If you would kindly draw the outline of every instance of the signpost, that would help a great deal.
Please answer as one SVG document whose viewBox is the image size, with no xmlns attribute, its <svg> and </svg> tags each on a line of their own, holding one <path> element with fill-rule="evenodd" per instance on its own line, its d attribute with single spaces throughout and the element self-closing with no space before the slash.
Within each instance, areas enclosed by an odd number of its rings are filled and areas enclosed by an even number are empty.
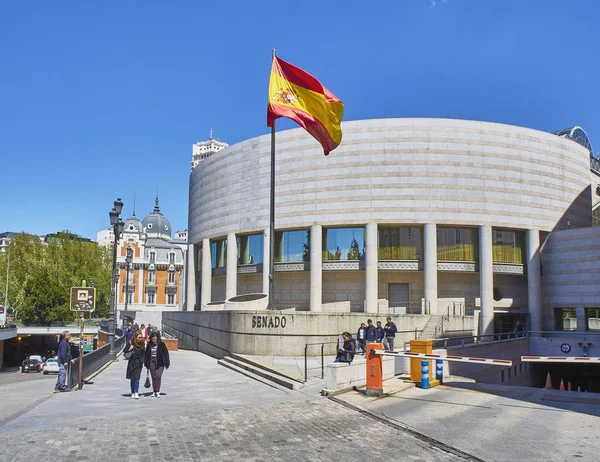
<svg viewBox="0 0 600 462">
<path fill-rule="evenodd" d="M 83 353 L 88 353 L 92 351 L 93 351 L 93 345 L 94 337 L 89 335 L 84 335 L 81 344 L 82 349 Z"/>
<path fill-rule="evenodd" d="M 87 339 L 86 339 L 86 346 L 84 347 L 84 339 L 83 335 L 84 325 L 84 312 L 93 312 L 95 309 L 95 288 L 91 287 L 87 287 L 87 283 L 83 279 L 81 287 L 71 287 L 70 310 L 80 312 L 80 325 L 79 348 L 79 378 L 78 389 L 82 390 L 83 384 L 82 369 L 84 348 L 88 351 L 92 349 L 87 350 L 88 346 Z"/>
</svg>

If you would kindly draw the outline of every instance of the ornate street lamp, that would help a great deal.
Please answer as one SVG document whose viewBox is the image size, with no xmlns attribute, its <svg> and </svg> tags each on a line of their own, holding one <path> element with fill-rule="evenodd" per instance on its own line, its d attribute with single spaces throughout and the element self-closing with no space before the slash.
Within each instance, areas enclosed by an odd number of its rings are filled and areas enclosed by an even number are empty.
<svg viewBox="0 0 600 462">
<path fill-rule="evenodd" d="M 126 254 L 126 278 L 125 297 L 125 301 L 123 321 L 123 325 L 125 326 L 128 320 L 127 309 L 128 305 L 129 291 L 129 284 L 130 266 L 132 262 L 133 258 L 133 247 L 127 247 Z"/>
<path fill-rule="evenodd" d="M 108 332 L 110 346 L 109 359 L 112 360 L 116 360 L 116 353 L 114 346 L 114 340 L 116 324 L 116 307 L 117 303 L 116 288 L 118 281 L 117 264 L 116 266 L 117 254 L 117 250 L 119 237 L 122 233 L 124 228 L 124 223 L 119 217 L 123 207 L 123 203 L 120 198 L 118 198 L 114 203 L 113 209 L 109 212 L 110 222 L 113 228 L 114 238 L 112 274 L 110 305 L 109 326 L 109 334 Z"/>
</svg>

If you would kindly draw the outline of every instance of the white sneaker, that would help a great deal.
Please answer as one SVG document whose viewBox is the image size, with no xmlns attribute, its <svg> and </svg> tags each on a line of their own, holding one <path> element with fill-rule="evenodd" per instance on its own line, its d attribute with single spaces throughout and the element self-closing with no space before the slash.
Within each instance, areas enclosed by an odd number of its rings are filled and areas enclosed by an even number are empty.
<svg viewBox="0 0 600 462">
<path fill-rule="evenodd" d="M 132 393 L 131 396 L 132 399 L 135 399 L 135 393 Z"/>
<path fill-rule="evenodd" d="M 156 398 L 161 398 L 160 392 L 156 392 L 158 393 L 155 393 Z"/>
<path fill-rule="evenodd" d="M 135 399 L 139 399 L 139 394 L 137 393 L 133 394 L 136 395 L 134 397 Z"/>
</svg>

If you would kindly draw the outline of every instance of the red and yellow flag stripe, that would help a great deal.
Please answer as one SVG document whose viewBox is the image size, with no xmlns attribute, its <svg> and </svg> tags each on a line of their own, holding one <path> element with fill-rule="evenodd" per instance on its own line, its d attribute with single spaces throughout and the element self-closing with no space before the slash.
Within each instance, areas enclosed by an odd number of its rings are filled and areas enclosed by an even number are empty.
<svg viewBox="0 0 600 462">
<path fill-rule="evenodd" d="M 315 78 L 303 70 L 274 56 L 270 79 L 267 118 L 267 126 L 272 127 L 275 120 L 280 117 L 286 117 L 295 121 L 311 134 L 323 147 L 326 156 L 341 143 L 342 138 L 341 123 L 344 111 L 344 104 Z"/>
</svg>

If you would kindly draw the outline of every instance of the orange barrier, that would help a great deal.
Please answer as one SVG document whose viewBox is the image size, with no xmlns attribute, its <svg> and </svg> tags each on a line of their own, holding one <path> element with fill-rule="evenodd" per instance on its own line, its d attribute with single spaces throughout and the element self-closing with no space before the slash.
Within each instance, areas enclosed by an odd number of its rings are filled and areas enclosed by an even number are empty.
<svg viewBox="0 0 600 462">
<path fill-rule="evenodd" d="M 383 371 L 382 363 L 383 359 L 382 355 L 374 354 L 373 351 L 382 349 L 383 345 L 380 343 L 367 343 L 366 347 L 367 349 L 367 360 L 366 365 L 367 369 L 366 378 L 366 386 L 365 395 L 370 396 L 381 396 L 383 393 L 382 381 Z"/>
</svg>

